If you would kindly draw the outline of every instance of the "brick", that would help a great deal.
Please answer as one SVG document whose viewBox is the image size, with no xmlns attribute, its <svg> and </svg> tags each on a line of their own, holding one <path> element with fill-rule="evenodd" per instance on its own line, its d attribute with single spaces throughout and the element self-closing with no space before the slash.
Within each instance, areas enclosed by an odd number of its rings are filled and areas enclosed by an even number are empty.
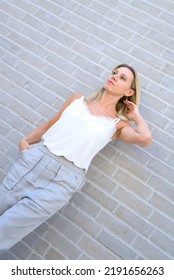
<svg viewBox="0 0 174 280">
<path fill-rule="evenodd" d="M 32 254 L 28 256 L 27 260 L 40 260 L 44 258 L 40 255 L 33 253 Z"/>
<path fill-rule="evenodd" d="M 81 17 L 86 19 L 86 20 L 94 22 L 92 23 L 96 23 L 100 26 L 102 23 L 104 19 L 94 11 L 92 10 L 88 10 L 88 12 L 85 11 L 87 11 L 85 7 L 79 6 L 78 6 L 75 11 L 77 15 L 81 16 Z"/>
<path fill-rule="evenodd" d="M 170 135 L 174 135 L 174 124 L 173 123 L 169 123 L 167 129 L 166 128 L 167 133 L 172 134 Z"/>
<path fill-rule="evenodd" d="M 117 205 L 117 203 L 113 198 L 108 196 L 107 194 L 100 190 L 94 187 L 92 184 L 86 183 L 84 186 L 82 191 L 87 195 L 100 206 L 109 210 L 113 212 Z"/>
<path fill-rule="evenodd" d="M 79 242 L 78 241 L 81 237 L 83 233 L 82 230 L 81 230 L 69 220 L 64 217 L 64 216 L 58 213 L 59 214 L 56 214 L 49 219 L 48 222 L 49 225 L 54 228 L 65 236 L 69 239 L 75 242 Z"/>
<path fill-rule="evenodd" d="M 5 50 L 15 54 L 20 50 L 20 47 L 15 44 L 7 39 L 2 37 L 0 38 L 1 40 L 1 47 Z"/>
<path fill-rule="evenodd" d="M 151 159 L 150 164 L 149 162 L 148 167 L 156 174 L 154 175 L 158 175 L 160 176 L 166 180 L 172 183 L 174 182 L 174 174 L 171 167 L 158 160 L 154 159 Z"/>
<path fill-rule="evenodd" d="M 49 228 L 47 224 L 46 223 L 42 223 L 40 226 L 35 229 L 35 231 L 39 236 L 43 236 L 48 230 Z"/>
<path fill-rule="evenodd" d="M 54 80 L 50 78 L 48 78 L 44 80 L 42 84 L 43 88 L 44 86 L 46 90 L 48 89 L 50 91 L 55 94 L 55 93 L 60 92 L 60 93 L 62 92 L 64 97 L 67 99 L 68 98 L 70 94 L 70 90 L 63 85 L 62 85 Z"/>
<path fill-rule="evenodd" d="M 45 68 L 44 73 L 45 73 L 54 79 L 61 83 L 65 86 L 69 86 L 73 83 L 74 79 L 69 75 L 68 75 L 55 67 L 50 65 L 49 65 Z"/>
<path fill-rule="evenodd" d="M 10 250 L 10 252 L 11 252 L 16 255 L 19 260 L 25 260 L 29 255 L 31 251 L 31 249 L 30 249 L 21 242 L 19 242 L 13 246 Z"/>
<path fill-rule="evenodd" d="M 94 63 L 90 61 L 88 61 L 84 58 L 80 56 L 77 56 L 73 61 L 74 64 L 79 66 L 82 69 L 86 71 L 86 72 L 91 74 L 95 76 L 95 77 L 99 77 L 99 79 L 102 72 L 102 68 L 97 65 Z M 95 84 L 95 81 L 94 82 Z"/>
<path fill-rule="evenodd" d="M 53 27 L 59 28 L 62 23 L 62 21 L 58 18 L 58 14 L 57 16 L 54 16 L 54 15 L 47 12 L 43 10 L 39 9 L 35 14 L 35 17 L 39 18 L 42 21 L 38 21 L 43 27 L 45 24 L 45 28 L 44 32 L 45 31 L 50 27 L 47 25 L 55 26 Z"/>
<path fill-rule="evenodd" d="M 143 104 L 147 107 L 151 107 L 153 103 L 153 110 L 157 112 L 158 113 L 159 113 L 163 114 L 166 108 L 166 103 L 165 105 L 164 101 L 160 100 L 159 97 L 160 96 L 153 96 L 150 94 L 149 93 L 148 88 L 147 90 L 141 93 L 141 100 L 142 104 Z"/>
<path fill-rule="evenodd" d="M 46 65 L 46 63 L 41 59 L 35 55 L 27 51 L 22 50 L 18 55 L 19 58 L 23 61 L 29 64 L 40 71 L 42 71 Z"/>
<path fill-rule="evenodd" d="M 99 207 L 92 201 L 88 198 L 82 194 L 81 193 L 77 193 L 73 195 L 72 201 L 76 207 L 80 208 L 81 210 L 85 212 L 89 215 L 93 217 L 96 217 L 100 211 L 100 207 Z"/>
<path fill-rule="evenodd" d="M 168 122 L 167 118 L 164 117 L 160 114 L 154 111 L 150 108 L 142 107 L 142 110 L 141 111 L 143 116 L 146 116 L 146 121 L 153 122 L 154 125 L 160 128 L 164 129 Z"/>
<path fill-rule="evenodd" d="M 115 235 L 111 235 L 111 234 L 104 230 L 102 230 L 98 236 L 97 239 L 99 241 L 108 248 L 122 259 L 135 259 L 136 255 L 136 254 L 132 249 L 128 247 L 128 245 L 119 240 Z"/>
<path fill-rule="evenodd" d="M 161 213 L 154 210 L 152 214 L 149 219 L 150 222 L 159 229 L 162 230 L 163 230 L 164 233 L 170 236 L 171 236 L 171 239 L 174 235 L 174 229 L 173 222 L 171 222 L 171 219 L 163 215 L 166 213 L 161 212 Z"/>
<path fill-rule="evenodd" d="M 103 16 L 104 14 L 105 18 L 113 19 L 111 18 L 115 19 L 117 14 L 118 17 L 119 15 L 118 10 L 117 12 L 114 8 L 113 10 L 111 5 L 111 7 L 109 6 L 103 5 L 106 3 L 101 3 L 93 1 L 91 1 L 89 5 L 89 8 L 102 16 Z"/>
<path fill-rule="evenodd" d="M 13 68 L 15 67 L 18 62 L 18 57 L 17 59 L 14 55 L 7 53 L 9 54 L 4 55 L 4 57 L 2 59 L 3 62 L 7 65 Z"/>
<path fill-rule="evenodd" d="M 96 165 L 100 167 L 100 171 L 101 170 L 106 173 L 106 172 L 110 175 L 114 173 L 116 169 L 116 167 L 113 163 L 107 162 L 109 161 L 104 158 L 99 155 L 101 154 L 99 154 L 93 158 L 93 161 L 92 161 L 95 166 L 96 166 Z"/>
<path fill-rule="evenodd" d="M 37 45 L 33 47 L 32 52 L 42 59 L 45 59 L 47 56 L 49 52 L 48 50 L 41 46 Z"/>
<path fill-rule="evenodd" d="M 68 22 L 77 27 L 83 29 L 81 30 L 85 30 L 90 23 L 84 18 L 79 17 L 77 14 L 72 12 L 72 11 L 65 10 L 60 14 L 60 18 L 66 22 Z M 70 3 L 73 4 L 71 3 L 73 2 L 68 2 L 68 6 Z"/>
<path fill-rule="evenodd" d="M 170 217 L 173 218 L 174 208 L 174 204 L 171 202 L 167 200 L 161 196 L 157 194 L 154 194 L 154 195 L 150 200 L 149 202 L 155 207 L 163 213 L 164 213 Z"/>
<path fill-rule="evenodd" d="M 159 0 L 153 0 L 153 5 L 157 7 L 161 7 L 160 8 L 165 10 L 169 12 L 171 12 L 171 11 L 173 8 L 173 3 L 169 1 L 161 0 L 157 1 Z"/>
<path fill-rule="evenodd" d="M 6 94 L 6 92 L 2 90 L 0 92 L 0 96 L 1 104 L 6 105 L 4 106 L 9 106 L 9 105 L 12 101 L 11 97 L 9 96 L 11 95 Z"/>
<path fill-rule="evenodd" d="M 96 62 L 97 64 L 100 59 L 100 55 L 97 51 L 93 49 L 88 46 L 87 47 L 84 43 L 76 42 L 72 47 L 72 49 L 81 55 L 85 57 L 90 60 Z"/>
<path fill-rule="evenodd" d="M 17 257 L 10 252 L 8 251 L 0 255 L 0 260 L 17 260 Z"/>
<path fill-rule="evenodd" d="M 122 141 L 118 140 L 112 142 L 112 144 L 115 149 L 116 150 L 120 152 L 116 154 L 115 152 L 115 158 L 118 155 L 123 153 L 129 155 L 129 157 L 133 160 L 137 161 L 139 164 L 146 165 L 149 160 L 149 155 L 147 153 L 145 148 L 143 146 L 143 150 L 141 147 L 135 145 L 131 145 Z M 115 160 L 114 158 L 113 161 Z M 117 163 L 116 160 L 115 162 Z"/>
<path fill-rule="evenodd" d="M 51 247 L 48 251 L 45 256 L 45 259 L 50 260 L 64 260 L 65 259 L 62 254 L 58 252 L 58 251 Z"/>
<path fill-rule="evenodd" d="M 145 259 L 158 260 L 167 260 L 170 258 L 167 255 L 162 252 L 151 243 L 147 240 L 142 238 L 143 237 L 137 237 L 134 242 L 134 248 L 138 250 L 139 251 L 141 255 L 143 255 Z"/>
<path fill-rule="evenodd" d="M 170 62 L 170 63 L 174 63 L 173 51 L 166 49 L 165 50 L 162 55 L 162 58 Z"/>
<path fill-rule="evenodd" d="M 13 17 L 18 19 L 22 19 L 23 15 L 23 11 L 20 10 L 13 5 L 12 6 L 9 2 L 5 1 L 1 1 L 1 5 L 0 6 L 2 10 L 3 11 L 9 15 Z"/>
<path fill-rule="evenodd" d="M 136 19 L 136 21 L 138 21 L 142 22 L 146 19 L 147 15 L 144 12 L 144 8 L 143 10 L 144 5 L 141 5 L 141 10 L 140 8 L 137 12 L 137 5 L 135 9 L 132 4 L 132 2 L 130 7 L 130 5 L 126 3 L 122 3 L 118 2 L 117 7 L 117 11 L 118 11 L 122 14 L 120 15 L 125 15 L 130 18 L 132 19 Z M 128 27 L 129 25 L 129 20 L 128 22 Z M 135 28 L 134 30 L 136 30 Z M 127 23 L 127 20 L 126 21 Z"/>
<path fill-rule="evenodd" d="M 44 32 L 44 34 L 40 32 L 35 29 L 34 29 L 29 26 L 23 26 L 22 31 L 21 29 L 21 34 L 25 35 L 26 36 L 35 43 L 39 44 L 43 46 L 49 41 L 48 35 L 47 37 L 45 34 Z"/>
<path fill-rule="evenodd" d="M 154 232 L 151 237 L 151 240 L 160 248 L 169 254 L 171 259 L 173 259 L 174 255 L 174 241 L 166 236 L 162 233 L 159 231 L 154 231 Z"/>
<path fill-rule="evenodd" d="M 52 104 L 56 101 L 57 97 L 57 96 L 45 88 L 44 86 L 40 85 L 37 84 L 32 81 L 31 81 L 27 84 L 26 89 L 31 95 L 31 96 L 34 95 L 36 96 L 41 100 L 39 101 L 43 100 L 42 101 L 47 103 L 48 104 Z"/>
<path fill-rule="evenodd" d="M 41 101 L 39 99 L 32 95 L 28 92 L 25 91 L 25 90 L 18 87 L 15 87 L 12 91 L 10 95 L 11 97 L 11 102 L 9 103 L 12 103 L 13 98 L 19 99 L 18 100 L 31 108 L 36 110 L 39 106 Z M 33 112 L 30 113 L 33 114 Z M 20 107 L 19 109 L 21 109 Z"/>
<path fill-rule="evenodd" d="M 64 58 L 69 61 L 72 61 L 76 56 L 75 52 L 70 49 L 66 48 L 68 47 L 63 46 L 58 42 L 52 41 L 54 40 L 49 40 L 48 44 L 46 45 L 47 49 L 63 58 Z"/>
<path fill-rule="evenodd" d="M 44 254 L 48 247 L 49 246 L 47 242 L 46 242 L 37 235 L 36 233 L 32 232 L 26 236 L 23 240 L 27 245 L 28 246 L 34 249 L 35 253 L 38 253 L 42 255 Z"/>
<path fill-rule="evenodd" d="M 173 26 L 168 24 L 169 23 L 163 22 L 165 21 L 161 22 L 161 20 L 159 18 L 147 17 L 145 21 L 144 22 L 148 25 L 155 30 L 156 30 L 169 37 L 172 37 L 174 32 L 174 30 Z"/>
<path fill-rule="evenodd" d="M 95 236 L 98 232 L 100 229 L 100 227 L 97 223 L 96 225 L 96 221 L 89 217 L 85 214 L 80 211 L 71 205 L 69 204 L 63 211 L 63 215 L 69 219 L 78 226 L 92 236 Z"/>
<path fill-rule="evenodd" d="M 116 185 L 114 181 L 110 178 L 108 178 L 101 173 L 97 172 L 97 170 L 91 165 L 88 170 L 87 174 L 87 178 L 88 176 L 92 182 L 93 183 L 97 185 L 99 189 L 108 193 L 112 193 L 112 192 L 115 188 Z"/>
<path fill-rule="evenodd" d="M 138 0 L 134 0 L 131 2 L 131 6 L 132 5 L 137 9 L 141 11 L 142 9 L 143 11 L 143 12 L 149 15 L 151 15 L 155 17 L 159 16 L 161 12 L 161 9 L 159 7 L 161 6 L 157 7 L 156 7 L 150 3 L 149 3 L 145 1 L 141 1 L 141 2 Z M 141 17 L 140 20 L 141 22 Z"/>
<path fill-rule="evenodd" d="M 80 69 L 76 69 L 73 74 L 73 77 L 78 80 L 80 79 L 82 83 L 83 83 L 93 88 L 98 87 L 102 86 L 101 85 L 101 84 L 100 80 L 90 74 L 86 73 L 82 74 L 82 71 Z"/>
<path fill-rule="evenodd" d="M 63 11 L 62 6 L 61 8 L 58 4 L 57 6 L 58 2 L 59 1 L 55 1 L 53 0 L 52 2 L 45 0 L 37 0 L 37 4 L 36 2 L 37 6 L 38 6 L 42 8 L 46 11 L 48 11 L 52 14 L 55 14 L 57 16 Z M 56 3 L 53 3 L 54 2 Z"/>
<path fill-rule="evenodd" d="M 138 59 L 143 61 L 147 64 L 158 69 L 164 67 L 165 63 L 163 60 L 159 59 L 160 58 L 154 55 L 150 54 L 147 52 L 139 48 L 135 47 L 131 52 L 132 55 Z"/>
<path fill-rule="evenodd" d="M 60 0 L 53 0 L 53 2 L 54 2 L 62 7 L 66 9 L 73 10 L 77 7 L 77 4 L 73 2 L 69 2 L 68 0 L 63 1 L 63 2 Z M 43 0 L 39 0 L 41 1 Z"/>
<path fill-rule="evenodd" d="M 55 229 L 50 228 L 48 232 L 45 234 L 44 238 L 53 246 L 55 246 L 55 250 L 59 250 L 58 251 L 60 255 L 64 255 L 64 254 L 68 256 L 68 259 L 78 259 L 79 253 L 80 255 L 80 250 L 69 241 L 62 235 L 54 230 Z"/>
<path fill-rule="evenodd" d="M 49 26 L 44 22 L 40 20 L 35 17 L 32 16 L 28 14 L 24 14 L 26 15 L 23 18 L 23 22 L 30 27 L 31 27 L 38 30 L 39 31 L 45 33 Z M 37 14 L 36 15 L 37 17 Z"/>
<path fill-rule="evenodd" d="M 61 57 L 51 53 L 47 56 L 46 61 L 50 62 L 52 64 L 57 68 L 62 70 L 66 72 L 66 73 L 71 75 L 72 73 L 75 69 L 75 65 L 74 65 Z"/>
<path fill-rule="evenodd" d="M 156 85 L 152 83 L 151 83 L 148 89 L 150 91 L 148 92 L 153 92 L 154 96 L 158 96 L 160 99 L 164 100 L 170 104 L 173 104 L 173 100 L 172 95 L 170 89 L 165 88 L 161 85 Z M 158 126 L 160 123 L 159 121 L 159 123 Z"/>
<path fill-rule="evenodd" d="M 173 111 L 172 107 L 168 107 L 170 108 L 167 108 L 165 113 L 166 117 L 170 118 L 172 122 L 173 120 L 173 116 L 172 111 Z"/>
<path fill-rule="evenodd" d="M 70 47 L 74 45 L 75 41 L 72 37 L 69 36 L 64 33 L 61 32 L 61 31 L 51 27 L 47 30 L 46 35 L 47 33 L 47 37 L 48 36 L 60 43 L 66 46 L 69 46 Z"/>
<path fill-rule="evenodd" d="M 162 84 L 162 85 L 170 90 L 173 90 L 174 86 L 174 82 L 173 78 L 167 77 L 166 77 Z"/>
<path fill-rule="evenodd" d="M 145 218 L 147 218 L 151 212 L 151 209 L 149 205 L 148 205 L 143 201 L 142 201 L 138 198 L 129 192 L 128 193 L 127 189 L 122 189 L 124 188 L 119 187 L 115 192 L 113 196 L 117 201 L 122 203 L 131 209 L 132 209 L 141 216 Z"/>
<path fill-rule="evenodd" d="M 140 181 L 135 178 L 134 178 L 122 170 L 118 170 L 114 177 L 116 181 L 117 182 L 128 189 L 129 190 L 139 196 L 140 198 L 147 199 L 151 193 L 151 191 L 144 183 Z"/>
<path fill-rule="evenodd" d="M 171 13 L 166 11 L 162 11 L 159 16 L 159 18 L 163 20 L 165 22 L 169 24 L 174 25 L 174 19 Z"/>
<path fill-rule="evenodd" d="M 79 245 L 91 258 L 96 260 L 97 259 L 102 260 L 106 259 L 104 260 L 120 259 L 120 257 L 107 249 L 98 242 L 95 240 L 90 239 L 88 236 L 85 236 L 80 240 Z"/>
<path fill-rule="evenodd" d="M 141 180 L 146 180 L 150 177 L 151 173 L 151 171 L 146 167 L 141 165 L 136 161 L 129 158 L 125 155 L 121 154 L 117 154 L 114 159 L 114 162 L 118 162 L 117 163 L 120 167 L 124 169 L 126 168 L 128 172 L 129 172 L 134 175 Z"/>
<path fill-rule="evenodd" d="M 3 107 L 0 107 L 0 111 L 1 119 L 2 120 L 5 122 L 6 122 L 11 126 L 17 129 L 21 128 L 23 127 L 25 123 L 24 120 L 23 120 L 18 116 L 8 109 Z"/>
<path fill-rule="evenodd" d="M 119 220 L 116 215 L 115 217 L 110 215 L 103 211 L 101 211 L 97 218 L 97 221 L 102 224 L 104 228 L 112 232 L 113 234 L 121 239 L 126 241 L 128 243 L 132 243 L 130 242 L 134 239 L 135 233 L 135 232 L 126 225 Z"/>
<path fill-rule="evenodd" d="M 149 237 L 152 232 L 154 228 L 150 223 L 141 217 L 131 211 L 123 206 L 119 205 L 119 206 L 116 210 L 114 214 L 117 217 L 122 221 L 124 222 L 132 228 L 132 230 L 136 231 L 142 235 Z"/>
<path fill-rule="evenodd" d="M 118 17 L 118 20 L 115 24 L 115 21 L 112 21 L 108 20 L 108 19 L 103 22 L 102 27 L 107 30 L 109 30 L 114 34 L 112 34 L 108 32 L 108 36 L 111 35 L 109 36 L 113 36 L 115 37 L 115 41 L 118 37 L 125 40 L 129 40 L 132 34 L 132 32 L 128 29 L 123 26 L 125 25 L 121 25 L 120 22 L 119 18 L 121 17 Z M 115 52 L 112 52 L 112 56 L 114 53 Z M 117 31 L 115 34 L 115 30 L 117 30 Z M 117 51 L 119 51 L 118 49 Z M 121 61 L 121 58 L 120 59 Z"/>
<path fill-rule="evenodd" d="M 8 34 L 8 38 L 12 41 L 16 43 L 18 45 L 17 50 L 18 51 L 22 48 L 20 47 L 26 48 L 24 49 L 30 50 L 34 47 L 35 43 L 28 38 L 27 38 L 24 36 L 25 34 L 24 35 L 20 34 L 16 33 L 18 32 L 12 31 Z"/>
<path fill-rule="evenodd" d="M 165 49 L 165 48 L 158 44 L 157 44 L 154 42 L 145 37 L 135 33 L 132 37 L 131 40 L 132 43 L 136 42 L 136 44 L 135 45 L 142 49 L 145 49 L 146 51 L 155 55 L 160 55 Z M 140 1 L 139 3 L 141 4 Z"/>
<path fill-rule="evenodd" d="M 172 43 L 172 39 L 170 39 L 167 35 L 166 37 L 165 33 L 161 34 L 163 33 L 154 30 L 150 30 L 150 31 L 147 36 L 150 39 L 161 45 L 169 48 L 169 50 L 174 50 L 174 47 Z"/>
<path fill-rule="evenodd" d="M 44 77 L 43 73 L 42 73 L 31 66 L 23 62 L 19 62 L 16 66 L 15 68 L 18 72 L 22 72 L 22 74 L 26 77 L 27 77 L 32 80 L 36 81 L 37 83 L 41 83 L 43 81 Z"/>
<path fill-rule="evenodd" d="M 37 122 L 40 118 L 40 115 L 36 112 L 32 110 L 28 107 L 23 104 L 22 104 L 16 100 L 14 100 L 9 107 L 12 111 L 13 108 L 15 111 L 20 117 L 29 121 L 32 123 L 33 123 Z"/>
<path fill-rule="evenodd" d="M 158 143 L 154 141 L 152 141 L 151 145 L 149 145 L 146 149 L 148 152 L 156 158 L 160 159 L 161 160 L 165 160 L 168 156 L 168 152 L 165 147 L 162 146 Z"/>
<path fill-rule="evenodd" d="M 12 4 L 20 9 L 22 9 L 22 10 L 27 12 L 28 13 L 34 14 L 36 12 L 37 8 L 31 1 L 29 2 L 25 0 L 21 1 L 16 0 L 12 0 L 8 2 L 12 2 Z"/>
</svg>

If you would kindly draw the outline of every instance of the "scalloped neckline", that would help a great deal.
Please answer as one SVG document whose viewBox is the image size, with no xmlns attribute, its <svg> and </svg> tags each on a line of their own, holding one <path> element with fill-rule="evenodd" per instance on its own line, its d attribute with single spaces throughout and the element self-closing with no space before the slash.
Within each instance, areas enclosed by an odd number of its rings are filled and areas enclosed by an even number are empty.
<svg viewBox="0 0 174 280">
<path fill-rule="evenodd" d="M 84 106 L 84 107 L 89 114 L 94 117 L 97 118 L 103 119 L 111 121 L 115 121 L 120 120 L 117 116 L 117 118 L 108 117 L 103 115 L 96 115 L 92 113 L 91 112 L 89 109 L 89 108 L 86 103 L 84 99 L 84 95 L 82 98 L 82 99 Z"/>
</svg>

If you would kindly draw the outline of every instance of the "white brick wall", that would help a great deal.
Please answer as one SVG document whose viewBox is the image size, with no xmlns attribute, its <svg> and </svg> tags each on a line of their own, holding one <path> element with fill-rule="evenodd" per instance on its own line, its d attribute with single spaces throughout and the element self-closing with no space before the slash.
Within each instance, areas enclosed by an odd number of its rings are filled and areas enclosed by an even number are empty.
<svg viewBox="0 0 174 280">
<path fill-rule="evenodd" d="M 17 244 L 1 257 L 5 259 L 174 259 L 174 125 L 173 120 L 174 100 L 173 96 L 174 86 L 174 42 L 173 38 L 174 30 L 174 2 L 167 0 L 107 0 L 87 0 L 83 1 L 75 0 L 0 0 L 1 31 L 0 100 L 0 179 L 2 179 L 17 155 L 17 146 L 20 138 L 52 116 L 61 106 L 64 100 L 74 91 L 82 91 L 86 96 L 100 86 L 112 68 L 119 63 L 131 63 L 141 75 L 141 100 L 140 111 L 149 124 L 152 132 L 153 142 L 148 148 L 142 148 L 117 141 L 107 146 L 94 159 L 88 173 L 86 182 L 82 188 L 73 198 L 66 207 Z"/>
</svg>

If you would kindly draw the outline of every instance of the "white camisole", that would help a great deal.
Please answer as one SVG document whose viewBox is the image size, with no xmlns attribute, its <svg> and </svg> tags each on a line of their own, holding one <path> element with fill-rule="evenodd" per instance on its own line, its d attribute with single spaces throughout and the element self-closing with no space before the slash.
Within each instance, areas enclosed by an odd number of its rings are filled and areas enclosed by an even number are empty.
<svg viewBox="0 0 174 280">
<path fill-rule="evenodd" d="M 73 101 L 63 112 L 60 118 L 42 137 L 43 143 L 49 150 L 49 151 L 58 156 L 63 156 L 70 161 L 71 161 L 77 166 L 83 169 L 87 170 L 94 156 L 108 143 L 112 141 L 112 137 L 116 130 L 116 125 L 120 118 L 113 119 L 108 117 L 95 115 L 91 114 L 84 99 L 84 95 L 82 97 Z"/>
</svg>

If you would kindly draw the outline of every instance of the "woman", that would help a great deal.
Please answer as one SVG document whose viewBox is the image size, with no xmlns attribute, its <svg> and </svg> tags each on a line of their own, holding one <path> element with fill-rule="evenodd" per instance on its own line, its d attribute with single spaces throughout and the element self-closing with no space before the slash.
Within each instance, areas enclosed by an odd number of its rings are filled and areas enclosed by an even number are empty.
<svg viewBox="0 0 174 280">
<path fill-rule="evenodd" d="M 137 106 L 139 102 L 139 79 L 134 69 L 126 64 L 121 64 L 116 67 L 103 85 L 102 89 L 86 99 L 81 93 L 76 93 L 69 97 L 60 110 L 55 116 L 22 139 L 19 144 L 19 156 L 3 181 L 0 190 L 0 253 L 9 248 L 63 207 L 69 200 L 81 184 L 83 180 L 90 163 L 95 155 L 109 142 L 118 138 L 129 143 L 145 146 L 151 143 L 151 137 L 149 129 L 145 121 L 140 114 Z M 130 126 L 129 120 L 134 121 L 135 126 Z"/>
</svg>

